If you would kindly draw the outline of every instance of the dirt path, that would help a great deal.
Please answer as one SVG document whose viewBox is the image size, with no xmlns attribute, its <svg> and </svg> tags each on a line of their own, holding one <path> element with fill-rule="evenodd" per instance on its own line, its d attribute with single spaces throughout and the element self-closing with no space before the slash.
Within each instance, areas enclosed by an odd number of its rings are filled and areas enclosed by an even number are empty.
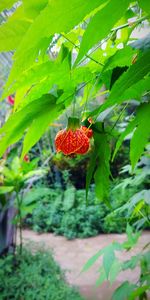
<svg viewBox="0 0 150 300">
<path fill-rule="evenodd" d="M 85 297 L 85 299 L 90 300 L 109 300 L 111 296 L 113 290 L 125 280 L 136 281 L 139 271 L 137 268 L 134 272 L 129 271 L 120 273 L 115 284 L 110 287 L 106 282 L 96 289 L 95 285 L 96 280 L 98 277 L 98 273 L 99 263 L 97 263 L 87 272 L 80 274 L 81 269 L 87 260 L 99 250 L 105 246 L 113 241 L 123 242 L 125 239 L 125 235 L 114 234 L 100 235 L 96 237 L 85 239 L 78 239 L 70 241 L 66 240 L 64 237 L 56 236 L 52 234 L 48 233 L 42 234 L 38 234 L 32 231 L 24 230 L 23 234 L 24 244 L 30 241 L 39 243 L 48 249 L 53 251 L 54 256 L 56 260 L 60 265 L 62 269 L 66 270 L 66 276 L 69 283 L 79 287 L 80 291 Z M 150 233 L 145 231 L 140 239 L 138 244 L 134 251 L 132 251 L 132 255 L 135 255 L 146 243 L 150 241 Z M 120 257 L 122 260 L 127 259 L 130 257 L 129 253 L 127 254 L 120 253 Z"/>
</svg>

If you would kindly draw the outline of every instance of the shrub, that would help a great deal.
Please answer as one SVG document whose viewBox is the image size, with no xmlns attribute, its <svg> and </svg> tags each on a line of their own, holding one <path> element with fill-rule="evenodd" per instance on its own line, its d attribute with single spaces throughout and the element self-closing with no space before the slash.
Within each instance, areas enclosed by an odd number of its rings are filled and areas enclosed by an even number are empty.
<svg viewBox="0 0 150 300">
<path fill-rule="evenodd" d="M 33 255 L 30 250 L 25 249 L 24 248 L 22 258 L 17 255 L 15 259 L 12 255 L 0 259 L 0 299 L 5 300 L 11 299 L 18 300 L 22 299 L 27 300 L 40 300 L 44 299 L 53 300 L 81 300 L 83 299 L 75 289 L 67 285 L 64 279 L 64 275 L 57 264 L 53 259 L 50 253 L 42 250 L 37 250 Z"/>
<path fill-rule="evenodd" d="M 108 208 L 105 204 L 97 201 L 94 191 L 91 186 L 88 197 L 88 204 L 86 204 L 85 195 L 85 190 L 76 190 L 73 186 L 69 186 L 64 192 L 62 189 L 47 189 L 48 191 L 45 196 L 45 187 L 43 197 L 40 188 L 40 198 L 36 205 L 36 207 L 33 211 L 32 215 L 28 216 L 25 222 L 29 226 L 34 230 L 38 232 L 53 232 L 57 234 L 63 235 L 69 239 L 78 238 L 82 238 L 94 236 L 98 235 L 100 232 L 111 233 L 120 233 L 124 232 L 126 227 L 127 221 L 126 213 L 120 212 L 115 213 L 114 211 L 126 203 L 129 198 L 135 193 L 135 188 L 129 188 L 122 191 L 120 188 L 112 189 L 110 202 L 112 207 Z"/>
</svg>

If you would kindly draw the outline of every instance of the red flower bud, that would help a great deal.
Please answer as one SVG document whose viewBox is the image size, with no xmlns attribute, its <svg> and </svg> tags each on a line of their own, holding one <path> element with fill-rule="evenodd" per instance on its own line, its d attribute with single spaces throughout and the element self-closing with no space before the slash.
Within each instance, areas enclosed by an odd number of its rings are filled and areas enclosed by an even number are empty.
<svg viewBox="0 0 150 300">
<path fill-rule="evenodd" d="M 14 99 L 10 94 L 7 98 L 8 102 L 10 105 L 14 105 Z"/>
<path fill-rule="evenodd" d="M 30 161 L 29 156 L 26 154 L 23 159 L 23 161 L 28 162 Z"/>
</svg>

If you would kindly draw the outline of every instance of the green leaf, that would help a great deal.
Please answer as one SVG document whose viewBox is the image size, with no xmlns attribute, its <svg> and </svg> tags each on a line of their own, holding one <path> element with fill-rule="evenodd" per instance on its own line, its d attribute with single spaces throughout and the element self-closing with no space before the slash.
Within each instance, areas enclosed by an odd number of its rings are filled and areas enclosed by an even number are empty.
<svg viewBox="0 0 150 300">
<path fill-rule="evenodd" d="M 15 79 L 20 76 L 23 71 L 30 67 L 31 62 L 35 61 L 38 56 L 39 51 L 43 48 L 43 41 L 47 40 L 47 49 L 54 34 L 64 32 L 66 33 L 72 29 L 76 25 L 81 22 L 83 18 L 93 10 L 99 6 L 100 0 L 89 1 L 88 4 L 83 0 L 71 0 L 73 1 L 68 0 L 64 1 L 65 0 L 50 0 L 47 5 L 35 19 L 35 20 L 24 37 L 16 52 L 14 56 L 15 61 L 11 71 L 11 82 Z"/>
<path fill-rule="evenodd" d="M 22 7 L 19 7 L 11 17 L 9 17 L 7 22 L 2 24 L 0 27 L 0 51 L 8 51 L 13 50 L 17 48 L 22 39 L 29 27 L 31 23 L 30 20 L 25 19 L 24 15 L 23 17 Z"/>
<path fill-rule="evenodd" d="M 109 188 L 110 166 L 109 164 L 110 158 L 110 147 L 108 143 L 108 139 L 107 134 L 99 133 L 94 133 L 95 150 L 97 153 L 97 168 L 94 175 L 95 183 L 96 187 L 95 188 L 97 198 L 101 201 L 105 201 L 109 206 L 111 204 L 108 202 Z"/>
<path fill-rule="evenodd" d="M 110 245 L 106 247 L 104 252 L 103 259 L 103 263 L 104 269 L 106 273 L 107 279 L 108 279 L 110 271 L 111 268 L 115 260 L 115 256 L 113 244 L 110 244 Z"/>
<path fill-rule="evenodd" d="M 1 156 L 7 148 L 10 145 L 18 141 L 22 136 L 26 128 L 27 129 L 37 118 L 41 118 L 42 115 L 45 115 L 45 112 L 50 112 L 51 107 L 55 112 L 54 106 L 56 105 L 56 98 L 53 96 L 49 94 L 50 95 L 45 95 L 39 99 L 34 101 L 30 104 L 25 106 L 24 108 L 10 116 L 8 120 L 0 130 L 1 139 L 0 142 L 1 142 L 0 155 Z M 33 144 L 31 140 L 30 142 L 27 135 L 27 137 L 25 143 L 24 152 Z M 50 123 L 52 120 L 52 115 L 55 119 L 55 114 L 56 113 L 52 114 L 48 113 L 48 118 L 50 118 Z M 31 129 L 31 136 L 29 134 L 29 137 L 31 137 L 33 133 L 35 128 L 34 125 Z M 58 105 L 55 109 L 59 111 L 62 106 Z M 38 135 L 34 138 L 34 143 L 38 136 L 39 138 L 39 133 L 36 134 Z M 42 129 L 43 131 L 43 126 Z"/>
<path fill-rule="evenodd" d="M 129 123 L 129 124 L 123 133 L 122 133 L 117 142 L 113 156 L 113 160 L 122 143 L 125 137 L 131 132 L 135 129 L 136 129 L 133 134 L 130 145 L 130 156 L 132 167 L 133 170 L 135 166 L 144 150 L 145 145 L 148 141 L 150 134 L 150 127 L 148 126 L 150 113 L 150 103 L 145 103 L 141 105 L 140 105 L 137 110 L 137 114 L 134 120 Z"/>
<path fill-rule="evenodd" d="M 66 190 L 64 192 L 63 207 L 64 211 L 68 211 L 72 208 L 74 207 L 75 199 L 75 191 L 76 191 L 75 187 L 71 186 L 73 187 L 70 187 Z"/>
<path fill-rule="evenodd" d="M 89 267 L 90 269 L 97 260 L 103 253 L 103 249 L 99 251 L 87 261 L 83 268 L 81 272 L 85 272 L 85 271 L 89 270 Z"/>
<path fill-rule="evenodd" d="M 117 259 L 116 258 L 113 262 L 113 263 L 109 272 L 109 280 L 111 284 L 115 281 L 119 273 L 121 272 L 122 268 L 122 263 Z"/>
<path fill-rule="evenodd" d="M 37 1 L 32 0 L 28 1 L 29 0 L 23 0 L 23 4 L 25 13 L 26 15 L 33 18 L 37 17 L 37 16 L 40 12 L 40 11 L 44 9 L 48 2 L 48 0 L 35 0 Z"/>
<path fill-rule="evenodd" d="M 14 4 L 15 2 L 16 4 L 17 0 L 1 0 L 0 3 L 0 12 L 6 9 L 7 9 L 11 8 Z"/>
<path fill-rule="evenodd" d="M 130 283 L 127 281 L 126 281 L 122 283 L 115 291 L 112 296 L 112 300 L 125 300 L 129 299 L 129 297 L 134 289 L 135 287 L 135 285 Z"/>
<path fill-rule="evenodd" d="M 91 181 L 95 170 L 97 157 L 98 154 L 96 149 L 95 148 L 92 154 L 91 152 L 90 159 L 88 167 L 86 174 L 86 202 L 88 199 L 88 193 Z"/>
<path fill-rule="evenodd" d="M 134 84 L 145 77 L 150 71 L 150 51 L 147 51 L 147 52 L 143 54 L 144 55 L 140 57 L 135 64 L 134 64 L 125 72 L 123 74 L 115 83 L 112 88 L 110 95 L 107 101 L 112 102 L 113 102 L 112 105 L 116 103 L 122 96 L 123 93 Z"/>
<path fill-rule="evenodd" d="M 124 14 L 130 2 L 130 0 L 123 0 L 120 6 L 120 0 L 110 0 L 107 5 L 95 14 L 95 15 L 91 20 L 83 36 L 78 56 L 75 64 L 77 64 L 88 51 L 100 41 L 106 37 L 110 32 L 110 31 L 115 24 Z"/>
<path fill-rule="evenodd" d="M 150 14 L 150 5 L 149 0 L 138 0 L 139 4 L 139 5 L 143 10 L 149 14 Z"/>
<path fill-rule="evenodd" d="M 96 281 L 96 285 L 97 287 L 103 283 L 103 282 L 107 280 L 107 277 L 104 269 L 103 266 L 102 266 L 99 271 L 100 272 L 100 276 L 99 277 Z"/>
<path fill-rule="evenodd" d="M 51 191 L 51 189 L 44 187 L 38 187 L 31 189 L 28 193 L 27 192 L 23 198 L 23 205 L 28 205 L 40 200 L 41 200 L 42 197 L 50 195 Z M 40 198 L 39 196 L 40 194 Z"/>
<path fill-rule="evenodd" d="M 136 123 L 137 127 L 135 131 L 131 140 L 130 147 L 130 156 L 132 168 L 133 169 L 141 156 L 144 150 L 144 148 L 150 136 L 150 126 L 147 124 L 149 124 L 150 114 L 150 103 L 143 105 L 139 111 L 136 118 Z"/>
<path fill-rule="evenodd" d="M 143 293 L 147 291 L 148 293 L 150 288 L 149 285 L 145 285 L 143 286 L 138 287 L 134 292 L 133 290 L 131 294 L 130 295 L 129 300 L 133 300 L 137 299 L 138 296 L 138 300 L 139 299 L 143 299 L 143 300 L 147 298 L 145 296 L 142 298 L 139 297 L 140 295 L 145 294 Z"/>
<path fill-rule="evenodd" d="M 104 67 L 102 71 L 103 72 L 107 70 L 112 69 L 118 66 L 122 67 L 126 66 L 130 66 L 132 62 L 133 56 L 136 52 L 129 46 L 127 46 L 122 49 L 118 50 L 117 51 L 114 55 L 109 58 Z"/>
<path fill-rule="evenodd" d="M 14 187 L 12 186 L 1 186 L 0 189 L 0 195 L 3 194 L 5 194 L 13 191 Z"/>
<path fill-rule="evenodd" d="M 59 116 L 62 111 L 62 107 L 60 105 L 56 105 L 56 103 L 53 103 L 49 104 L 48 110 L 43 110 L 39 116 L 34 120 L 33 121 L 24 139 L 23 146 L 22 155 L 21 153 L 21 157 L 22 159 L 27 152 L 32 148 L 41 137 L 44 133 L 47 127 L 50 126 L 53 121 Z M 38 131 L 37 129 L 38 127 Z"/>
<path fill-rule="evenodd" d="M 122 103 L 125 99 L 126 98 L 128 100 L 130 96 L 130 91 L 131 93 L 131 98 L 132 96 L 132 90 L 128 90 L 133 87 L 134 89 L 134 84 L 138 84 L 138 82 L 144 78 L 150 71 L 150 51 L 147 51 L 138 59 L 136 63 L 131 66 L 126 72 L 124 72 L 114 84 L 110 93 L 110 95 L 105 103 L 91 113 L 91 117 L 93 115 L 97 115 L 104 111 L 106 109 L 116 104 L 118 104 Z M 143 83 L 139 92 L 141 95 L 141 90 L 147 89 L 147 87 L 149 80 L 143 85 Z M 124 97 L 124 93 L 126 93 L 125 95 Z"/>
<path fill-rule="evenodd" d="M 136 245 L 141 234 L 140 230 L 139 232 L 135 232 L 134 234 L 132 227 L 128 224 L 127 225 L 126 231 L 128 240 L 123 243 L 123 245 L 122 245 L 124 249 L 130 250 L 132 248 Z"/>
<path fill-rule="evenodd" d="M 137 254 L 139 255 L 133 256 L 132 255 L 131 259 L 122 263 L 122 270 L 124 270 L 129 269 L 129 268 L 133 270 L 139 263 L 139 262 L 141 258 L 141 254 Z"/>
</svg>

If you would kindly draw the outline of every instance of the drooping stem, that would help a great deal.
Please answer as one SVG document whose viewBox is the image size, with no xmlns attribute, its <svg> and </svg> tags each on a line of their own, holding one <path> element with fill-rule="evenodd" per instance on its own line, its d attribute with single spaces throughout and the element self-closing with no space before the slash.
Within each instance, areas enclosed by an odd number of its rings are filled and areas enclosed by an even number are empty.
<svg viewBox="0 0 150 300">
<path fill-rule="evenodd" d="M 18 191 L 16 195 L 18 210 L 19 224 L 19 236 L 20 242 L 19 251 L 21 256 L 22 252 L 22 246 L 23 242 L 22 235 L 22 222 L 21 207 L 21 203 L 22 201 L 21 196 L 20 198 Z"/>
</svg>

